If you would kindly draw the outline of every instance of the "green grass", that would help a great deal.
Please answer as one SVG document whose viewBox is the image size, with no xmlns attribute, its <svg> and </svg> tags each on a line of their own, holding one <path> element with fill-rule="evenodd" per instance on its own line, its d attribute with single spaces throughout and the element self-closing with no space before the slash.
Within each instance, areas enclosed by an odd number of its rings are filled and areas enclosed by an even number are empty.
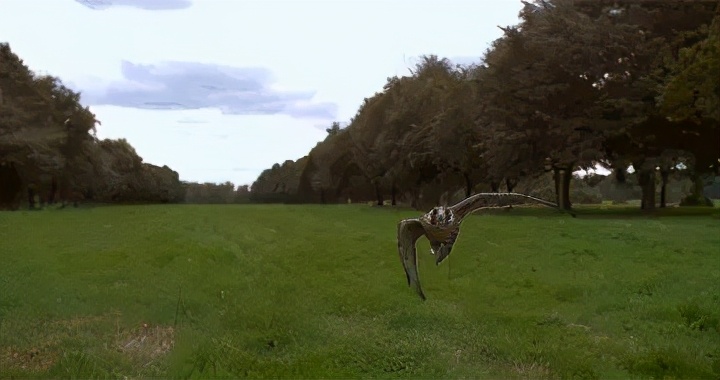
<svg viewBox="0 0 720 380">
<path fill-rule="evenodd" d="M 720 378 L 720 220 L 717 211 L 689 211 L 695 215 L 681 216 L 682 211 L 668 210 L 648 216 L 629 211 L 582 209 L 576 219 L 547 210 L 515 210 L 469 217 L 450 258 L 436 268 L 424 237 L 419 243 L 420 275 L 428 301 L 422 302 L 407 285 L 396 249 L 396 221 L 421 214 L 415 211 L 354 206 L 306 206 L 264 205 L 233 206 L 163 205 L 0 213 L 0 378 L 19 377 L 51 378 L 144 377 L 195 378 L 657 378 Z"/>
</svg>

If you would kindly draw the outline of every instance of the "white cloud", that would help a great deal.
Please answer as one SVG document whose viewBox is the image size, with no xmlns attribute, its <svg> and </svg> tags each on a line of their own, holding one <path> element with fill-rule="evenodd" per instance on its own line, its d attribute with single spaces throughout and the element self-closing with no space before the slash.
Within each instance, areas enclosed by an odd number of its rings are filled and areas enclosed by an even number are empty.
<svg viewBox="0 0 720 380">
<path fill-rule="evenodd" d="M 332 119 L 336 117 L 337 105 L 328 102 L 318 103 L 312 102 L 314 91 L 280 91 L 271 87 L 273 76 L 268 69 L 249 67 L 243 68 L 191 62 L 166 62 L 154 65 L 144 65 L 123 61 L 121 71 L 125 80 L 110 83 L 104 87 L 97 85 L 82 93 L 82 101 L 91 105 L 113 105 L 132 108 L 174 110 L 185 109 L 217 108 L 226 114 L 249 115 L 263 115 L 284 114 L 300 118 Z"/>
</svg>

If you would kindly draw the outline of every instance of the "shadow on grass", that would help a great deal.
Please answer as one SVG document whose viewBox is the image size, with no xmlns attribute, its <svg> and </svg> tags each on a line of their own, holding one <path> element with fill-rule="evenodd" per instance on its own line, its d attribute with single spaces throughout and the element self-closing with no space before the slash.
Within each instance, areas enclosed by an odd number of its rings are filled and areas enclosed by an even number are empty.
<svg viewBox="0 0 720 380">
<path fill-rule="evenodd" d="M 604 205 L 579 205 L 574 208 L 578 218 L 643 218 L 666 217 L 692 217 L 703 216 L 720 217 L 720 208 L 716 207 L 676 207 L 656 208 L 652 210 L 642 210 L 637 207 Z"/>
</svg>

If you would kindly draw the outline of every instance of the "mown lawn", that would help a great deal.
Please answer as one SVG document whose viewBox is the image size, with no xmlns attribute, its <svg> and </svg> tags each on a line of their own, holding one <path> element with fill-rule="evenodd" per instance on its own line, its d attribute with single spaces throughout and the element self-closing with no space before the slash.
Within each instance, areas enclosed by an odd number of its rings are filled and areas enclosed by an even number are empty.
<svg viewBox="0 0 720 380">
<path fill-rule="evenodd" d="M 681 216 L 673 209 L 654 215 L 593 209 L 573 219 L 550 210 L 515 210 L 469 217 L 450 258 L 436 268 L 425 239 L 419 243 L 420 275 L 428 300 L 423 303 L 407 285 L 396 249 L 396 221 L 421 214 L 414 211 L 352 206 L 312 206 L 260 205 L 236 206 L 164 205 L 103 207 L 29 212 L 0 213 L 0 377 L 75 378 L 107 377 L 234 378 L 630 378 L 720 378 L 720 219 L 717 212 Z"/>
</svg>

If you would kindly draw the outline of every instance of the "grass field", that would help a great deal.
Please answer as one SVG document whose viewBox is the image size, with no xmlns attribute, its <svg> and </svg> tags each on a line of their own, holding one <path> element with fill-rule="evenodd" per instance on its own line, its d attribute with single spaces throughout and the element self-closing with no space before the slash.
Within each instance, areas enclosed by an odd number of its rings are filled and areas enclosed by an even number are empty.
<svg viewBox="0 0 720 380">
<path fill-rule="evenodd" d="M 121 377 L 220 378 L 571 378 L 720 378 L 720 216 L 717 211 L 689 211 L 695 215 L 680 217 L 675 209 L 648 216 L 633 211 L 586 209 L 576 220 L 550 210 L 513 210 L 467 218 L 450 259 L 436 268 L 426 240 L 419 241 L 420 276 L 428 300 L 423 303 L 407 285 L 396 247 L 396 221 L 421 214 L 414 211 L 342 205 L 324 206 L 249 205 L 245 206 L 164 205 L 103 207 L 29 212 L 0 213 L 0 377 L 74 378 Z"/>
</svg>

